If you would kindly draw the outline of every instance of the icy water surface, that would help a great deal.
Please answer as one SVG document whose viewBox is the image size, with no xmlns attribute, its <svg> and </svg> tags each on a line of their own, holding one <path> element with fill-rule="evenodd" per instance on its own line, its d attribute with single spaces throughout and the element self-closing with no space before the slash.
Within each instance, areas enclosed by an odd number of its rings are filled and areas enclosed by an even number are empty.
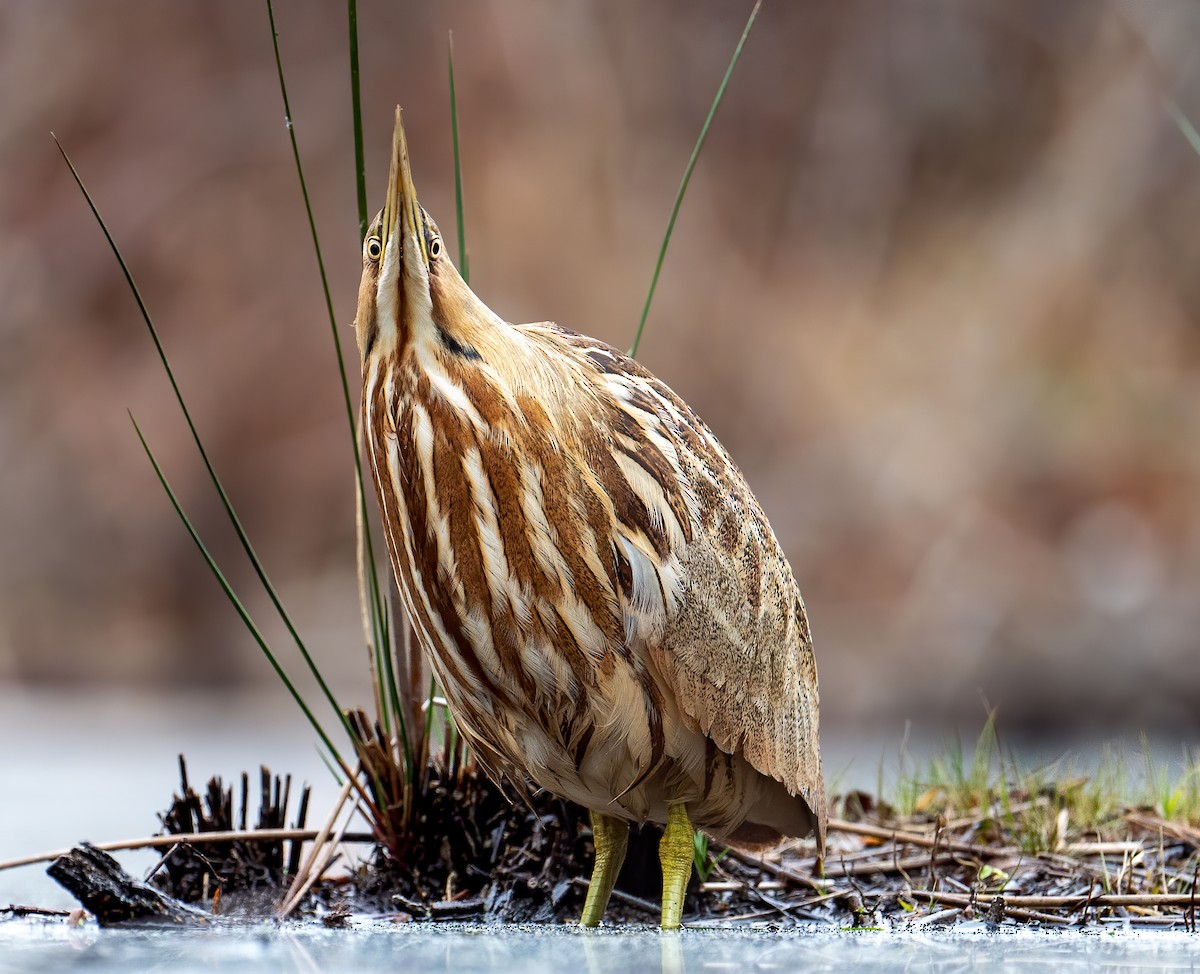
<svg viewBox="0 0 1200 974">
<path fill-rule="evenodd" d="M 99 930 L 95 924 L 72 930 L 65 923 L 0 919 L 0 972 L 266 971 L 324 972 L 374 970 L 438 972 L 550 971 L 583 974 L 658 972 L 762 971 L 1055 972 L 1200 972 L 1200 936 L 1168 931 L 989 932 L 980 927 L 897 934 L 845 932 L 822 926 L 800 931 L 690 929 L 673 936 L 646 929 L 584 933 L 575 928 L 510 928 L 361 922 L 343 931 L 307 924 L 224 926 L 203 930 Z M 300 718 L 281 700 L 273 706 L 259 696 L 177 699 L 0 693 L 0 852 L 0 860 L 88 840 L 132 838 L 157 831 L 155 812 L 164 809 L 177 782 L 176 753 L 185 751 L 195 786 L 217 772 L 229 779 L 262 763 L 315 784 L 314 818 L 330 805 L 335 789 Z M 831 733 L 823 743 L 828 775 L 842 787 L 874 788 L 881 755 L 895 756 L 898 739 L 849 740 Z M 48 878 L 42 865 L 0 873 L 0 908 L 10 903 L 66 908 L 77 904 Z M 120 861 L 137 875 L 158 860 L 154 853 L 120 853 Z"/>
<path fill-rule="evenodd" d="M 339 931 L 291 924 L 209 930 L 117 931 L 17 922 L 0 925 L 0 972 L 80 971 L 127 974 L 138 971 L 207 972 L 262 971 L 331 972 L 377 970 L 418 971 L 424 974 L 517 971 L 580 974 L 697 974 L 728 971 L 879 972 L 1002 972 L 1008 974 L 1043 972 L 1197 972 L 1200 968 L 1200 939 L 1186 933 L 1111 931 L 1061 933 L 1026 931 L 992 933 L 980 927 L 924 934 L 853 933 L 822 928 L 790 932 L 687 930 L 672 935 L 649 930 L 583 932 L 575 928 L 532 928 L 369 924 Z"/>
</svg>

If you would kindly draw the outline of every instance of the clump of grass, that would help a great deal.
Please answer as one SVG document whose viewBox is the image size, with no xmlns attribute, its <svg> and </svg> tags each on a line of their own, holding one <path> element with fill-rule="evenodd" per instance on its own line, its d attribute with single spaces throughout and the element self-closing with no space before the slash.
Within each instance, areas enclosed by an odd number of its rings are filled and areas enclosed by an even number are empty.
<svg viewBox="0 0 1200 974">
<path fill-rule="evenodd" d="M 1166 820 L 1192 826 L 1200 826 L 1200 752 L 1184 749 L 1181 772 L 1173 776 L 1168 767 L 1155 757 L 1147 741 L 1143 738 L 1143 788 L 1139 804 L 1152 810 Z"/>
<path fill-rule="evenodd" d="M 1007 794 L 1007 783 L 1012 771 L 1005 768 L 995 728 L 995 716 L 993 712 L 988 717 L 977 739 L 973 752 L 968 760 L 959 735 L 948 740 L 944 752 L 932 757 L 924 767 L 907 768 L 906 755 L 902 754 L 901 773 L 891 798 L 891 805 L 904 817 L 927 815 L 934 817 L 955 818 L 989 809 Z"/>
<path fill-rule="evenodd" d="M 1143 743 L 1143 774 L 1131 776 L 1125 756 L 1111 745 L 1104 748 L 1095 764 L 1083 774 L 1068 757 L 1041 767 L 1024 768 L 1000 746 L 994 711 L 990 713 L 968 757 L 958 736 L 947 743 L 944 751 L 913 767 L 903 754 L 900 776 L 879 804 L 881 821 L 939 823 L 968 828 L 982 841 L 1009 843 L 1032 855 L 1056 851 L 1073 842 L 1119 837 L 1129 831 L 1125 813 L 1138 808 L 1149 811 L 1164 822 L 1194 827 L 1200 823 L 1200 758 L 1185 753 L 1182 769 L 1174 773 Z"/>
<path fill-rule="evenodd" d="M 694 844 L 694 851 L 693 866 L 696 874 L 701 882 L 707 882 L 719 863 L 730 853 L 726 847 L 714 853 L 708 836 L 701 831 L 696 831 L 693 838 Z"/>
</svg>

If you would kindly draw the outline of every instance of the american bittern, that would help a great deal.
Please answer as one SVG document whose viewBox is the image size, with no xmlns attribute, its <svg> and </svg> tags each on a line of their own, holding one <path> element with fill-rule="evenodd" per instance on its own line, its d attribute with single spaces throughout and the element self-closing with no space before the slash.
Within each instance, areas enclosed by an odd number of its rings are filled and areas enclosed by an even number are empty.
<svg viewBox="0 0 1200 974">
<path fill-rule="evenodd" d="M 715 436 L 677 395 L 642 366 L 605 344 L 548 323 L 513 325 L 500 319 L 470 290 L 450 261 L 438 228 L 417 201 L 398 108 L 387 196 L 365 239 L 355 328 L 363 366 L 362 418 L 390 556 L 407 613 L 462 732 L 490 774 L 533 784 L 591 810 L 597 854 L 582 923 L 599 923 L 623 859 L 629 821 L 664 823 L 662 926 L 678 927 L 693 857 L 693 826 L 729 844 L 761 848 L 788 836 L 824 835 L 825 805 L 819 757 L 817 679 L 806 614 L 792 572 L 755 497 Z"/>
</svg>

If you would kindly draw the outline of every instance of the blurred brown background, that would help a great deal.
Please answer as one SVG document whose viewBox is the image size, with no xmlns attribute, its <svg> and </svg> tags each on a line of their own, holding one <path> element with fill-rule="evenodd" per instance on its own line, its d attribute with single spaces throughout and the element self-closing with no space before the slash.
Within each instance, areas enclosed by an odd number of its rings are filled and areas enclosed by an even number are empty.
<svg viewBox="0 0 1200 974">
<path fill-rule="evenodd" d="M 639 356 L 707 419 L 745 470 L 790 557 L 813 617 L 827 724 L 978 719 L 984 695 L 1010 724 L 1196 732 L 1200 721 L 1200 163 L 1169 107 L 1200 120 L 1200 7 L 1187 0 L 843 0 L 767 0 L 697 166 Z M 256 612 L 268 617 L 205 479 L 125 283 L 49 137 L 54 130 L 79 168 L 135 273 L 219 470 L 302 630 L 343 688 L 366 688 L 355 592 L 349 448 L 325 313 L 283 121 L 264 5 L 244 0 L 163 3 L 159 0 L 1 1 L 0 29 L 0 683 L 130 687 L 266 684 L 272 677 L 171 512 L 137 443 L 125 410 L 136 414 L 196 523 Z M 380 205 L 393 104 L 404 104 L 423 200 L 453 240 L 454 207 L 445 32 L 454 28 L 472 284 L 510 320 L 551 319 L 628 347 L 680 174 L 749 9 L 749 0 L 360 2 L 359 16 L 370 210 Z M 276 13 L 292 105 L 340 324 L 351 322 L 359 270 L 344 5 L 284 0 Z M 358 364 L 351 329 L 341 329 L 352 373 Z"/>
</svg>

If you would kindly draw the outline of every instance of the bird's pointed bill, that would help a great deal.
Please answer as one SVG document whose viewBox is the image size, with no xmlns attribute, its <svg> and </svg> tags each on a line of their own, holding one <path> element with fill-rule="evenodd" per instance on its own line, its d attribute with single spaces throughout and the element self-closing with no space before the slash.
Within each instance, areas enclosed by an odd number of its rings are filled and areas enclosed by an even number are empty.
<svg viewBox="0 0 1200 974">
<path fill-rule="evenodd" d="M 403 135 L 401 109 L 397 105 L 387 192 L 385 198 L 380 232 L 382 249 L 386 251 L 387 246 L 393 235 L 397 220 L 400 204 L 399 173 L 400 146 Z"/>
<path fill-rule="evenodd" d="M 428 258 L 417 196 L 411 173 L 411 166 L 407 142 L 403 126 L 401 108 L 397 106 L 387 193 L 381 230 L 382 242 L 385 251 L 399 224 L 401 236 L 400 243 L 402 248 L 410 240 L 420 252 L 423 262 L 428 263 Z"/>
</svg>

